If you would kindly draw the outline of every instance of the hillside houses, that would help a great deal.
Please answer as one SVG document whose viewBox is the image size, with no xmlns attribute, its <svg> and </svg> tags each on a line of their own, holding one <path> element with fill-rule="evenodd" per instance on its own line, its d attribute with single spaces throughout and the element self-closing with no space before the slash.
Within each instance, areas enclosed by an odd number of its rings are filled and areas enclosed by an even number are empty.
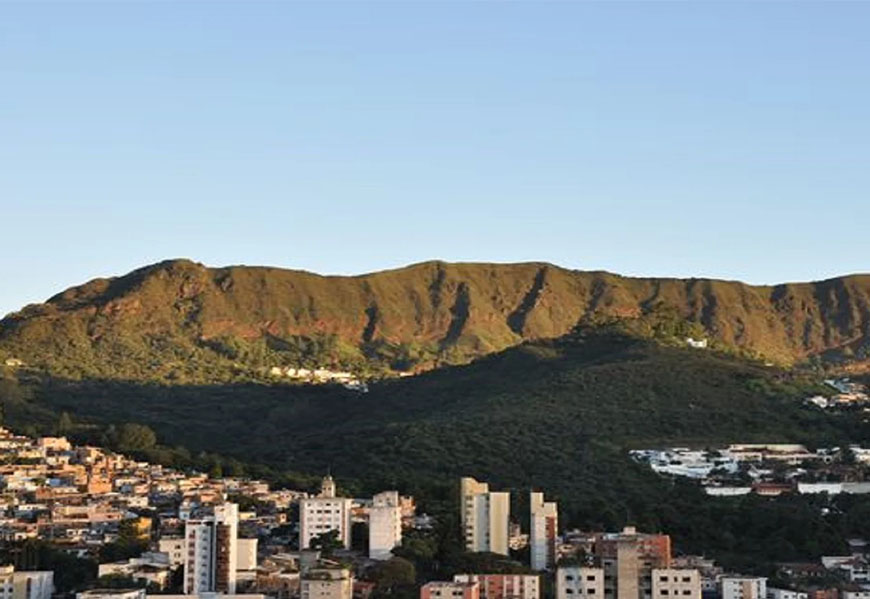
<svg viewBox="0 0 870 599">
<path fill-rule="evenodd" d="M 628 452 L 635 461 L 648 464 L 651 469 L 660 475 L 684 477 L 700 481 L 707 494 L 718 496 L 736 496 L 752 493 L 769 496 L 791 492 L 803 494 L 866 494 L 870 493 L 870 472 L 864 472 L 870 464 L 870 449 L 854 446 L 842 450 L 838 448 L 822 448 L 812 452 L 800 444 L 733 444 L 725 448 L 702 450 L 679 447 L 656 450 L 635 450 Z"/>
<path fill-rule="evenodd" d="M 866 385 L 854 382 L 847 378 L 840 379 L 825 379 L 824 384 L 833 392 L 828 394 L 818 394 L 805 399 L 804 404 L 826 410 L 835 410 L 866 409 L 870 404 L 870 396 L 867 391 Z"/>
<path fill-rule="evenodd" d="M 311 369 L 299 367 L 284 367 L 274 366 L 269 370 L 269 374 L 274 377 L 284 377 L 295 381 L 304 382 L 311 384 L 326 384 L 328 383 L 339 384 L 350 390 L 361 392 L 368 392 L 367 384 L 351 372 L 343 371 L 334 371 L 321 367 Z"/>
</svg>

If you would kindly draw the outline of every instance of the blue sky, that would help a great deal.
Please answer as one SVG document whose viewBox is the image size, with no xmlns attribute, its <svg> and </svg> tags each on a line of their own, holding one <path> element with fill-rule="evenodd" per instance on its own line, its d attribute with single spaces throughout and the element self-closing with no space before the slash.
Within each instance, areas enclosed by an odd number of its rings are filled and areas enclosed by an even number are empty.
<svg viewBox="0 0 870 599">
<path fill-rule="evenodd" d="M 333 273 L 358 273 L 430 259 L 503 261 L 544 260 L 579 269 L 604 269 L 634 275 L 709 276 L 760 282 L 813 279 L 869 270 L 870 108 L 870 3 L 553 2 L 316 2 L 114 2 L 0 2 L 0 314 L 96 276 L 118 274 L 167 257 L 188 257 L 210 265 L 265 264 Z"/>
</svg>

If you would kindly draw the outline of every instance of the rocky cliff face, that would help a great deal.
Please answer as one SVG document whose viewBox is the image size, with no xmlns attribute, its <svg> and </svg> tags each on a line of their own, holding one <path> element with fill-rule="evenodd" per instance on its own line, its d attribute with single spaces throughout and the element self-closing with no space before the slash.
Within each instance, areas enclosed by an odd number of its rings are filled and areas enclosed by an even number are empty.
<svg viewBox="0 0 870 599">
<path fill-rule="evenodd" d="M 580 322 L 613 317 L 632 319 L 657 306 L 667 306 L 689 321 L 700 323 L 720 344 L 748 350 L 773 360 L 789 363 L 832 354 L 862 357 L 870 339 L 870 275 L 851 276 L 811 283 L 756 286 L 718 280 L 630 278 L 602 272 L 577 272 L 542 263 L 506 264 L 453 264 L 433 262 L 353 277 L 323 276 L 307 272 L 258 267 L 209 268 L 184 259 L 147 266 L 121 277 L 95 280 L 68 290 L 39 305 L 32 305 L 0 321 L 0 354 L 17 357 L 35 365 L 77 361 L 93 365 L 93 374 L 112 372 L 112 362 L 163 359 L 168 353 L 183 361 L 187 352 L 214 339 L 236 338 L 243 341 L 325 336 L 338 340 L 345 352 L 378 344 L 414 346 L 461 361 L 503 349 L 526 340 L 562 336 Z"/>
</svg>

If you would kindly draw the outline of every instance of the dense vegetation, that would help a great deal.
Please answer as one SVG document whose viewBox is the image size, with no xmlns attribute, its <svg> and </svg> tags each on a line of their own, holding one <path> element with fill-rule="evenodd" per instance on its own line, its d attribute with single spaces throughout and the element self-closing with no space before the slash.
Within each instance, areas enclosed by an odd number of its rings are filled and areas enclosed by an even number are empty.
<svg viewBox="0 0 870 599">
<path fill-rule="evenodd" d="M 249 473 L 296 486 L 310 485 L 316 475 L 331 469 L 348 491 L 357 495 L 394 487 L 419 496 L 427 508 L 446 515 L 455 509 L 456 479 L 470 474 L 515 492 L 517 513 L 523 513 L 526 490 L 539 487 L 559 501 L 563 525 L 610 530 L 629 522 L 647 530 L 669 530 L 682 550 L 708 552 L 733 564 L 745 557 L 767 560 L 797 559 L 841 550 L 845 534 L 870 535 L 870 501 L 841 497 L 842 506 L 823 514 L 828 498 L 741 499 L 706 499 L 695 484 L 663 479 L 627 458 L 627 449 L 676 444 L 704 446 L 751 441 L 794 441 L 816 446 L 870 441 L 868 425 L 853 414 L 830 414 L 802 407 L 800 399 L 816 390 L 813 379 L 718 353 L 664 346 L 624 335 L 620 325 L 581 330 L 559 340 L 529 343 L 468 365 L 442 369 L 408 379 L 382 381 L 364 395 L 337 387 L 242 384 L 206 385 L 167 385 L 106 381 L 75 381 L 38 377 L 28 381 L 20 370 L 8 372 L 0 387 L 7 423 L 34 432 L 64 432 L 161 462 L 231 474 Z"/>
<path fill-rule="evenodd" d="M 68 290 L 42 304 L 30 306 L 0 321 L 0 362 L 11 358 L 67 379 L 93 378 L 190 384 L 265 381 L 270 366 L 324 366 L 352 370 L 368 376 L 461 363 L 532 340 L 562 336 L 578 325 L 622 320 L 638 330 L 654 331 L 643 320 L 653 312 L 670 312 L 721 348 L 785 364 L 810 360 L 866 359 L 870 348 L 866 335 L 870 322 L 870 276 L 845 277 L 822 282 L 759 287 L 726 281 L 628 278 L 601 272 L 579 272 L 539 263 L 499 265 L 429 263 L 356 277 L 327 277 L 305 272 L 253 267 L 210 268 L 181 259 L 148 266 L 118 278 L 96 280 Z"/>
</svg>

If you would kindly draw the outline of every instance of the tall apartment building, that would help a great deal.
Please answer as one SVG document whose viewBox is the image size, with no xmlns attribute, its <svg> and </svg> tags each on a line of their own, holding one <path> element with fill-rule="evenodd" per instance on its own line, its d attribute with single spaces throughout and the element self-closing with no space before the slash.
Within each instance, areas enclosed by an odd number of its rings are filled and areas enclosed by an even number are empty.
<svg viewBox="0 0 870 599">
<path fill-rule="evenodd" d="M 454 583 L 478 583 L 480 599 L 540 599 L 541 590 L 540 579 L 539 575 L 503 574 L 462 574 L 454 576 Z"/>
<path fill-rule="evenodd" d="M 0 599 L 51 599 L 54 589 L 53 581 L 54 571 L 16 571 L 14 566 L 0 566 Z"/>
<path fill-rule="evenodd" d="M 480 585 L 476 582 L 456 582 L 434 581 L 422 586 L 420 590 L 420 599 L 480 599 Z"/>
<path fill-rule="evenodd" d="M 620 533 L 606 533 L 597 536 L 592 547 L 592 555 L 597 567 L 585 568 L 577 566 L 559 568 L 557 572 L 557 599 L 576 599 L 578 594 L 599 599 L 672 599 L 675 594 L 681 599 L 700 599 L 701 593 L 700 575 L 697 569 L 681 569 L 671 568 L 670 538 L 666 535 L 652 535 L 639 533 L 632 527 L 627 527 Z"/>
<path fill-rule="evenodd" d="M 599 560 L 604 570 L 606 584 L 605 593 L 607 599 L 650 599 L 652 595 L 652 570 L 656 568 L 669 568 L 671 564 L 671 543 L 668 535 L 638 533 L 634 527 L 625 527 L 621 533 L 610 533 L 602 535 L 595 543 L 594 554 Z M 613 581 L 612 595 L 608 596 L 608 581 Z"/>
<path fill-rule="evenodd" d="M 721 576 L 720 583 L 721 590 L 720 595 L 722 599 L 766 599 L 767 595 L 767 579 L 763 577 L 731 576 Z"/>
<path fill-rule="evenodd" d="M 339 568 L 319 567 L 307 570 L 300 578 L 300 599 L 353 599 L 353 576 L 350 570 L 346 568 Z"/>
<path fill-rule="evenodd" d="M 530 535 L 529 540 L 532 569 L 540 571 L 555 567 L 558 536 L 558 510 L 556 502 L 545 502 L 543 493 L 537 492 L 530 492 Z"/>
<path fill-rule="evenodd" d="M 369 558 L 379 560 L 385 560 L 392 557 L 392 550 L 401 544 L 402 538 L 402 509 L 398 491 L 385 491 L 374 496 L 369 515 Z"/>
<path fill-rule="evenodd" d="M 490 492 L 487 484 L 476 481 L 474 478 L 464 477 L 461 481 L 461 522 L 466 550 L 474 552 L 491 552 L 508 556 L 510 502 L 510 494 L 506 492 Z"/>
<path fill-rule="evenodd" d="M 214 507 L 212 515 L 186 521 L 185 529 L 185 563 L 184 594 L 197 594 L 211 592 L 234 594 L 236 590 L 237 541 L 238 531 L 238 505 L 231 503 L 224 503 Z"/>
<path fill-rule="evenodd" d="M 319 497 L 300 499 L 300 532 L 299 545 L 300 549 L 309 549 L 311 540 L 320 535 L 334 530 L 338 532 L 338 537 L 345 548 L 350 549 L 351 515 L 352 499 L 336 497 L 336 490 L 335 483 L 330 475 L 323 479 Z"/>
</svg>

